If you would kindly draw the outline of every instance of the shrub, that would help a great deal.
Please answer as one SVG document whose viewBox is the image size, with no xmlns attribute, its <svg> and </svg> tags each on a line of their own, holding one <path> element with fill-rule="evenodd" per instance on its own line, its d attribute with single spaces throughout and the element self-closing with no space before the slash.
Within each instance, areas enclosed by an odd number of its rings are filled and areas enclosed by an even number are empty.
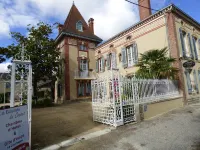
<svg viewBox="0 0 200 150">
<path fill-rule="evenodd" d="M 52 99 L 44 98 L 46 99 L 36 101 L 32 101 L 32 107 L 35 108 L 39 108 L 48 107 L 52 107 L 53 105 L 52 101 L 50 100 Z"/>
</svg>

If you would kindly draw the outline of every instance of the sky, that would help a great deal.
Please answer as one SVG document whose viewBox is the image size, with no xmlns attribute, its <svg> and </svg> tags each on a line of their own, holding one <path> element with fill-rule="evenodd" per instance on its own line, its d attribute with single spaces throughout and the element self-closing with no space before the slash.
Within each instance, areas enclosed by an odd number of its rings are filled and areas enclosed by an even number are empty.
<svg viewBox="0 0 200 150">
<path fill-rule="evenodd" d="M 62 24 L 65 20 L 68 14 L 73 2 L 73 0 L 4 0 L 0 0 L 0 47 L 5 47 L 14 42 L 13 41 L 10 36 L 10 31 L 19 32 L 24 35 L 28 35 L 26 28 L 28 24 L 34 25 L 41 21 L 52 24 L 58 22 Z M 94 26 L 95 34 L 105 40 L 113 36 L 123 30 L 138 22 L 139 18 L 138 7 L 134 5 L 123 0 L 74 0 L 74 2 L 75 4 L 86 21 L 87 22 L 91 17 L 94 18 Z M 192 17 L 200 23 L 199 6 L 200 8 L 200 0 L 151 0 L 151 7 L 158 10 L 172 3 L 173 3 Z M 8 61 L 0 65 L 0 72 L 6 71 L 6 67 L 9 63 L 9 59 Z M 56 37 L 57 33 L 57 28 L 54 31 L 53 37 Z M 129 0 L 133 2 L 137 2 L 137 0 Z"/>
</svg>

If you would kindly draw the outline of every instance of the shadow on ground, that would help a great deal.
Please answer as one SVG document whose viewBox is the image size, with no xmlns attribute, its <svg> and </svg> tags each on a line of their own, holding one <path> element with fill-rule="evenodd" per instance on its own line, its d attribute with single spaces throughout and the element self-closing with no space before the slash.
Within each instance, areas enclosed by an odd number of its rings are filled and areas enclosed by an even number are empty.
<svg viewBox="0 0 200 150">
<path fill-rule="evenodd" d="M 84 133 L 97 131 L 98 130 L 104 129 L 106 126 L 103 125 L 95 122 L 93 122 L 92 115 L 92 107 L 90 102 L 73 102 L 75 103 L 64 104 L 59 106 L 51 107 L 47 108 L 33 109 L 32 118 L 32 149 L 40 149 L 50 145 L 55 144 L 68 139 Z"/>
</svg>

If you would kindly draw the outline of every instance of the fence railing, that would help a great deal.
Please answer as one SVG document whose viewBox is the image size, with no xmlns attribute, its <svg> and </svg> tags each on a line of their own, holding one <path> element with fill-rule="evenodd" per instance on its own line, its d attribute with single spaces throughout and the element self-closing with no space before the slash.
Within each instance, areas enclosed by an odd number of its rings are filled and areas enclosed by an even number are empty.
<svg viewBox="0 0 200 150">
<path fill-rule="evenodd" d="M 121 92 L 122 100 L 125 104 L 128 103 L 146 103 L 150 102 L 159 101 L 166 99 L 172 98 L 178 96 L 179 96 L 178 81 L 172 80 L 152 80 L 134 79 L 124 79 L 122 78 L 121 82 L 122 94 Z"/>
<path fill-rule="evenodd" d="M 129 78 L 121 76 L 118 71 L 112 71 L 106 76 L 99 76 L 96 80 L 92 80 L 92 100 L 93 116 L 93 120 L 99 122 L 116 126 L 118 126 L 129 122 L 136 121 L 136 115 L 135 117 L 136 107 L 134 107 L 139 105 L 137 104 L 151 103 L 180 97 L 178 86 L 178 81 L 168 80 L 160 80 L 156 79 L 150 80 L 145 79 Z"/>
</svg>

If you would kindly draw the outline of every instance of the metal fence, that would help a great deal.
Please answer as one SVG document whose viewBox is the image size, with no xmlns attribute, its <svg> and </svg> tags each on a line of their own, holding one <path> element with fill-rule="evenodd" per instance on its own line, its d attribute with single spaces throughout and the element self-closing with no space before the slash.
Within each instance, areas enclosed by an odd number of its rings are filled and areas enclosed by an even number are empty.
<svg viewBox="0 0 200 150">
<path fill-rule="evenodd" d="M 123 102 L 139 103 L 139 104 L 143 103 L 147 103 L 156 101 L 160 101 L 166 99 L 168 99 L 174 97 L 179 96 L 178 81 L 174 80 L 160 80 L 154 79 L 156 80 L 150 80 L 131 78 L 133 79 L 122 78 L 121 81 L 122 95 Z"/>
<path fill-rule="evenodd" d="M 170 98 L 179 97 L 178 81 L 168 80 L 149 80 L 132 78 L 122 77 L 118 71 L 110 71 L 109 75 L 105 76 L 99 77 L 91 82 L 92 88 L 92 98 L 93 116 L 93 120 L 99 122 L 112 125 L 117 126 L 130 122 L 135 121 L 135 104 L 148 103 L 165 100 Z"/>
</svg>

